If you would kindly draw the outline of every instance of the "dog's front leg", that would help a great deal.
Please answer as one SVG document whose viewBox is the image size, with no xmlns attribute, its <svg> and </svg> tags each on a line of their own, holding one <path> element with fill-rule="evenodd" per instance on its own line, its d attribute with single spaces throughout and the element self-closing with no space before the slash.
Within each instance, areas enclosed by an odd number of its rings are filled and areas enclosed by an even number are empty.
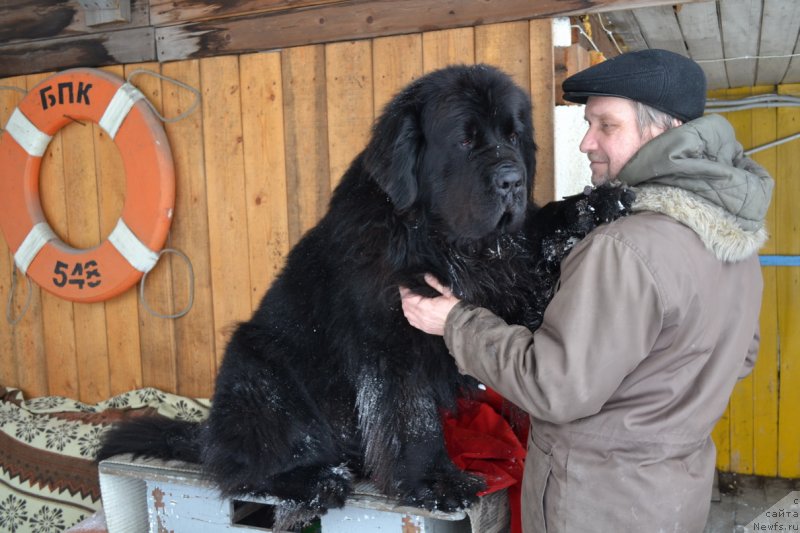
<svg viewBox="0 0 800 533">
<path fill-rule="evenodd" d="M 417 376 L 402 375 L 365 371 L 360 378 L 357 388 L 357 406 L 365 460 L 365 472 L 384 493 L 396 495 L 405 504 L 432 509 L 450 511 L 466 507 L 477 499 L 477 494 L 484 486 L 482 479 L 459 470 L 452 462 L 445 449 L 439 408 L 432 390 Z"/>
</svg>

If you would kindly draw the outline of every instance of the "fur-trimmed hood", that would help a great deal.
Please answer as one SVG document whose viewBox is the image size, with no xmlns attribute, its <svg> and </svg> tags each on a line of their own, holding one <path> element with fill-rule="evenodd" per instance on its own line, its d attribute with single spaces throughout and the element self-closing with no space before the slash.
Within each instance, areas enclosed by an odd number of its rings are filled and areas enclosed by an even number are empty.
<svg viewBox="0 0 800 533">
<path fill-rule="evenodd" d="M 774 182 L 764 168 L 745 156 L 729 122 L 719 115 L 708 115 L 661 134 L 641 148 L 622 170 L 619 176 L 620 181 L 636 189 L 637 196 L 633 211 L 653 211 L 665 214 L 684 224 L 696 232 L 710 251 L 723 261 L 734 262 L 742 260 L 757 252 L 769 237 L 764 224 Z"/>
</svg>

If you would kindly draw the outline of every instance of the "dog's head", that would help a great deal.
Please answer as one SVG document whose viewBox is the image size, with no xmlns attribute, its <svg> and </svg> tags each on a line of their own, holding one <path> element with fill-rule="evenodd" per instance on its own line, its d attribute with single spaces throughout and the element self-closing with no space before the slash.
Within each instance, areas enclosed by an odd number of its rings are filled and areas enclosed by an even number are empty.
<svg viewBox="0 0 800 533">
<path fill-rule="evenodd" d="M 519 229 L 523 221 L 535 171 L 535 150 L 529 97 L 507 75 L 489 65 L 448 67 L 428 74 L 409 85 L 388 104 L 373 128 L 373 135 L 364 155 L 364 163 L 368 171 L 391 199 L 396 209 L 403 211 L 415 208 L 430 218 L 432 224 L 449 240 L 465 242 L 480 240 Z"/>
</svg>

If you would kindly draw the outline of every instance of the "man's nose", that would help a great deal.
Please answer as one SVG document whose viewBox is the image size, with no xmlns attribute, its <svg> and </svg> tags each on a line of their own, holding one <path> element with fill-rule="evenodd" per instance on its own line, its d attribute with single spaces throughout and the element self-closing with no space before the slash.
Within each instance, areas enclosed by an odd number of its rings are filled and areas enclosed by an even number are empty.
<svg viewBox="0 0 800 533">
<path fill-rule="evenodd" d="M 588 130 L 584 136 L 579 146 L 579 150 L 583 153 L 587 153 L 595 149 L 597 145 L 595 141 L 594 136 L 591 130 Z"/>
</svg>

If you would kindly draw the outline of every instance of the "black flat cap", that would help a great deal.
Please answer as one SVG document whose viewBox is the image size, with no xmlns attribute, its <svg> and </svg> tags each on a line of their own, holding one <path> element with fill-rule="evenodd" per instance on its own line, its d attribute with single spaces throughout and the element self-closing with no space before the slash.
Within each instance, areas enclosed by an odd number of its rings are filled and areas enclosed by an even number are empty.
<svg viewBox="0 0 800 533">
<path fill-rule="evenodd" d="M 705 108 L 706 94 L 706 78 L 700 66 L 694 61 L 684 56 L 666 50 L 648 49 L 634 52 L 625 53 L 588 68 L 566 79 L 562 85 L 565 100 L 578 103 L 586 103 L 589 96 L 611 96 L 627 98 L 650 106 L 686 122 L 701 117 Z"/>
</svg>

